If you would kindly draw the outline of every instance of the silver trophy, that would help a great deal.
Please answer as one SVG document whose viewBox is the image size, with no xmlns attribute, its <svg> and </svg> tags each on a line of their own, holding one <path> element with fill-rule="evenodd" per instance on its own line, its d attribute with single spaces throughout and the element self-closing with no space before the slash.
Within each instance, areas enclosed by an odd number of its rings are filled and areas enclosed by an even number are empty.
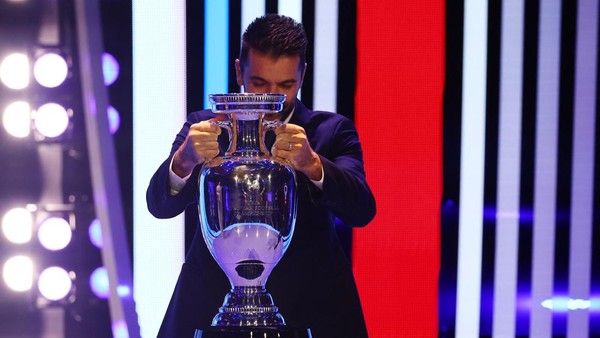
<svg viewBox="0 0 600 338">
<path fill-rule="evenodd" d="M 201 230 L 209 250 L 230 281 L 232 287 L 211 324 L 215 327 L 280 327 L 286 323 L 265 287 L 268 277 L 289 246 L 294 231 L 297 207 L 296 194 L 296 179 L 294 169 L 287 163 L 271 157 L 264 144 L 265 131 L 281 124 L 274 114 L 282 111 L 285 94 L 219 94 L 209 95 L 212 110 L 215 114 L 224 115 L 215 123 L 229 132 L 230 145 L 224 156 L 217 157 L 205 164 L 199 177 L 199 213 Z"/>
</svg>

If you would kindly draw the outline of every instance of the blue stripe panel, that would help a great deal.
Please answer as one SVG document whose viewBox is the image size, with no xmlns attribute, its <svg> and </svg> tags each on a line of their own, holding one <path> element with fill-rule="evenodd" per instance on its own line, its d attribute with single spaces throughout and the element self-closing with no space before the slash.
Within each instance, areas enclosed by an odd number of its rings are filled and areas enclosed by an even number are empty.
<svg viewBox="0 0 600 338">
<path fill-rule="evenodd" d="M 205 59 L 204 68 L 204 106 L 209 108 L 208 98 L 208 94 L 219 93 L 226 93 L 228 90 L 228 70 L 230 66 L 233 67 L 233 60 L 228 60 L 229 16 L 229 0 L 205 0 L 205 36 L 204 55 Z"/>
</svg>

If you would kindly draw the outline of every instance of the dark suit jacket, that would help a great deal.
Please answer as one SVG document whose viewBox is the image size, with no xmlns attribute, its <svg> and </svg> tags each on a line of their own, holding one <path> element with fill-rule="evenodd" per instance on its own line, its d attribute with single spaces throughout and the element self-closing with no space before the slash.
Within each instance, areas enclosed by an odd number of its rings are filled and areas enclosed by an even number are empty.
<svg viewBox="0 0 600 338">
<path fill-rule="evenodd" d="M 331 338 L 368 337 L 360 302 L 350 265 L 343 252 L 334 227 L 336 217 L 348 226 L 364 226 L 375 216 L 375 200 L 366 182 L 362 158 L 362 152 L 357 133 L 351 121 L 340 115 L 328 112 L 310 111 L 298 100 L 294 113 L 289 123 L 300 125 L 305 129 L 311 146 L 320 156 L 324 169 L 323 191 L 319 189 L 304 175 L 298 172 L 298 211 L 295 232 L 288 250 L 269 278 L 267 288 L 289 326 L 310 328 L 314 338 Z M 193 337 L 195 328 L 209 327 L 230 288 L 228 280 L 208 251 L 200 231 L 196 231 L 159 333 L 160 337 Z M 169 194 L 168 168 L 172 155 L 187 136 L 190 125 L 215 116 L 211 111 L 205 110 L 190 114 L 186 123 L 174 141 L 169 158 L 159 167 L 151 180 L 147 193 L 148 209 L 157 218 L 169 218 L 178 215 L 190 204 L 197 204 L 197 184 L 200 167 L 196 168 L 184 188 L 175 197 Z M 228 134 L 224 132 L 218 137 L 222 151 L 228 149 Z M 274 137 L 270 131 L 266 138 L 267 150 L 271 147 Z"/>
</svg>

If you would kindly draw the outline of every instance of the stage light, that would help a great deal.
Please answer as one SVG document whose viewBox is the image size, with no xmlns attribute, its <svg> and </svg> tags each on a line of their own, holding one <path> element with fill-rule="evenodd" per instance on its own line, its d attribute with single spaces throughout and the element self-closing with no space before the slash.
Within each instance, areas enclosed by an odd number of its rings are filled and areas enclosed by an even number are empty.
<svg viewBox="0 0 600 338">
<path fill-rule="evenodd" d="M 129 332 L 127 327 L 127 323 L 123 320 L 117 320 L 112 323 L 112 330 L 114 338 L 129 338 Z"/>
<path fill-rule="evenodd" d="M 12 290 L 18 292 L 23 292 L 31 289 L 33 282 L 33 262 L 28 256 L 14 256 L 6 261 L 3 267 L 3 278 L 7 286 Z"/>
<path fill-rule="evenodd" d="M 35 62 L 33 70 L 34 77 L 40 85 L 49 88 L 54 88 L 62 84 L 68 76 L 68 67 L 67 63 L 63 57 L 55 53 L 47 53 L 39 57 Z"/>
<path fill-rule="evenodd" d="M 29 70 L 30 69 L 29 60 L 26 54 L 20 53 L 14 53 L 7 56 L 0 64 L 0 81 L 9 88 L 17 90 L 26 88 L 29 84 L 30 73 Z"/>
<path fill-rule="evenodd" d="M 42 246 L 49 250 L 55 251 L 63 249 L 70 243 L 72 236 L 72 230 L 68 221 L 60 217 L 50 217 L 40 224 L 38 231 L 38 238 Z"/>
<path fill-rule="evenodd" d="M 103 245 L 102 238 L 101 227 L 99 219 L 95 218 L 91 223 L 88 229 L 88 233 L 90 241 L 95 247 L 101 249 Z"/>
<path fill-rule="evenodd" d="M 119 75 L 120 69 L 118 61 L 110 54 L 105 51 L 102 55 L 102 62 L 104 82 L 105 86 L 109 86 L 115 82 Z"/>
<path fill-rule="evenodd" d="M 60 267 L 54 266 L 46 268 L 44 271 L 42 271 L 38 279 L 38 290 L 42 296 L 51 301 L 55 301 L 63 299 L 68 295 L 72 288 L 73 284 L 70 273 Z"/>
<path fill-rule="evenodd" d="M 44 137 L 53 138 L 60 136 L 66 131 L 69 125 L 69 114 L 64 107 L 56 103 L 48 103 L 39 107 L 37 111 L 34 114 L 34 124 L 37 131 Z"/>
<path fill-rule="evenodd" d="M 29 136 L 31 128 L 31 109 L 29 104 L 24 101 L 16 101 L 9 104 L 5 109 L 3 113 L 3 124 L 7 132 L 11 135 L 18 138 L 24 138 Z"/>
<path fill-rule="evenodd" d="M 2 230 L 5 236 L 9 241 L 17 244 L 21 244 L 29 242 L 32 236 L 33 222 L 33 217 L 30 211 L 25 208 L 13 208 L 4 215 L 2 219 Z"/>
<path fill-rule="evenodd" d="M 90 276 L 89 284 L 92 291 L 98 298 L 104 299 L 108 299 L 110 294 L 109 285 L 108 275 L 106 269 L 103 267 L 99 267 L 94 270 Z"/>
<path fill-rule="evenodd" d="M 118 130 L 120 126 L 120 115 L 118 111 L 112 106 L 107 107 L 107 113 L 109 125 L 109 130 L 112 136 L 113 135 L 118 131 Z"/>
</svg>

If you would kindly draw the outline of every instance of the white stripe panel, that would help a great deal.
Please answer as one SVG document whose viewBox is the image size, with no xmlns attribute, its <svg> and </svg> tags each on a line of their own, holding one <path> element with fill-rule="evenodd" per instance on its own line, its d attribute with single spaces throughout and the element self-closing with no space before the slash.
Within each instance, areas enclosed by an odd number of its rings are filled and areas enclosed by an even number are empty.
<svg viewBox="0 0 600 338">
<path fill-rule="evenodd" d="M 278 0 L 278 14 L 288 16 L 301 23 L 302 21 L 302 0 Z M 301 99 L 301 90 L 300 89 L 296 98 Z"/>
<path fill-rule="evenodd" d="M 314 59 L 313 108 L 316 109 L 335 112 L 337 104 L 337 87 L 338 27 L 339 14 L 338 9 L 338 1 L 326 0 L 317 0 L 315 3 L 315 36 Z"/>
<path fill-rule="evenodd" d="M 493 313 L 492 333 L 494 337 L 513 337 L 515 333 L 516 319 L 515 312 L 517 280 L 519 224 L 521 147 L 522 95 L 524 14 L 524 2 L 519 0 L 504 0 L 502 6 L 500 72 L 499 115 L 499 138 L 498 161 L 497 194 L 496 234 Z"/>
<path fill-rule="evenodd" d="M 596 94 L 597 75 L 598 11 L 598 0 L 578 0 L 575 78 L 573 146 L 571 200 L 571 222 L 569 268 L 569 295 L 571 299 L 580 299 L 589 300 L 590 296 L 591 272 L 590 268 L 591 264 L 594 174 Z M 567 332 L 567 338 L 583 338 L 589 336 L 589 310 L 569 311 L 568 317 Z"/>
<path fill-rule="evenodd" d="M 251 22 L 256 18 L 264 15 L 266 11 L 265 0 L 242 0 L 241 5 L 241 34 L 243 34 L 246 29 Z"/>
<path fill-rule="evenodd" d="M 302 22 L 302 0 L 278 0 L 278 14 L 288 16 L 299 22 Z"/>
<path fill-rule="evenodd" d="M 479 336 L 479 327 L 482 245 L 484 168 L 485 146 L 486 89 L 488 2 L 479 0 L 465 0 L 464 9 L 463 77 L 462 104 L 462 120 L 460 189 L 457 287 L 456 322 L 456 336 L 467 338 Z"/>
<path fill-rule="evenodd" d="M 540 2 L 539 24 L 538 55 L 537 98 L 535 154 L 533 238 L 532 257 L 530 337 L 548 338 L 552 336 L 552 311 L 540 305 L 544 300 L 553 298 L 554 260 L 557 174 L 558 138 L 560 61 L 561 17 L 561 0 L 544 0 Z"/>
<path fill-rule="evenodd" d="M 167 220 L 157 220 L 147 212 L 145 193 L 152 174 L 169 153 L 174 136 L 180 129 L 186 117 L 186 67 L 185 52 L 186 20 L 184 0 L 165 1 L 159 0 L 134 0 L 132 4 L 133 36 L 133 128 L 134 214 L 134 292 L 142 337 L 156 337 L 180 270 L 184 257 L 184 225 L 182 216 Z"/>
</svg>

